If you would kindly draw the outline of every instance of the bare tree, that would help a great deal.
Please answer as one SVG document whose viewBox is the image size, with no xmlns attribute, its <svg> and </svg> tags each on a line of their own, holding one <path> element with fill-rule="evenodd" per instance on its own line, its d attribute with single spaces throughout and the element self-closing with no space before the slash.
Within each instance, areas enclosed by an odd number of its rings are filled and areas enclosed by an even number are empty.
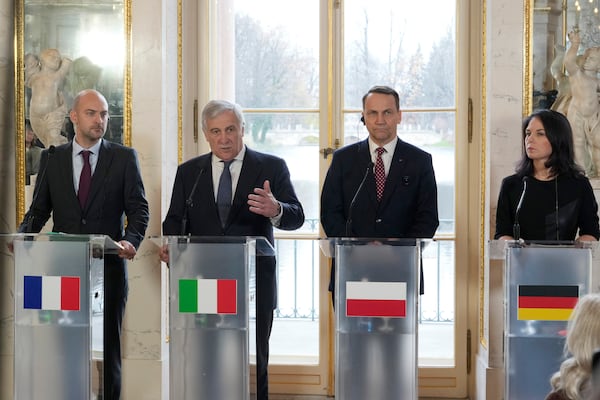
<svg viewBox="0 0 600 400">
<path fill-rule="evenodd" d="M 306 51 L 294 48 L 284 36 L 284 29 L 272 29 L 266 32 L 257 21 L 247 16 L 236 16 L 236 101 L 245 107 L 256 108 L 292 108 L 316 106 L 318 95 L 318 71 L 314 66 L 318 64 L 311 55 Z M 253 114 L 249 128 L 255 141 L 264 142 L 268 131 L 273 127 L 273 114 Z"/>
<path fill-rule="evenodd" d="M 455 78 L 456 74 L 455 59 L 455 40 L 450 27 L 444 36 L 438 42 L 434 43 L 431 50 L 429 59 L 425 67 L 424 80 L 423 88 L 425 93 L 424 102 L 425 106 L 447 107 L 451 107 L 455 105 Z"/>
<path fill-rule="evenodd" d="M 378 84 L 385 84 L 396 88 L 402 92 L 401 84 L 407 68 L 406 55 L 404 48 L 404 34 L 402 30 L 402 24 L 397 19 L 392 11 L 389 12 L 388 33 L 384 38 L 379 38 L 373 33 L 376 27 L 371 24 L 368 10 L 364 9 L 362 15 L 362 22 L 359 27 L 362 33 L 360 39 L 354 41 L 348 48 L 345 63 L 345 105 L 358 107 L 362 96 L 369 87 Z"/>
</svg>

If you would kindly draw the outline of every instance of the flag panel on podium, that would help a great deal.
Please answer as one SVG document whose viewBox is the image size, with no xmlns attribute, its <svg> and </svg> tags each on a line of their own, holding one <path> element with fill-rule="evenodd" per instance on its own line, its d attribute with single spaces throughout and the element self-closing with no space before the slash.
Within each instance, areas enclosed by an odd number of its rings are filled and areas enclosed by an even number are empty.
<svg viewBox="0 0 600 400">
<path fill-rule="evenodd" d="M 378 282 L 356 281 L 348 281 L 346 284 L 346 315 L 350 317 L 383 317 L 402 318 L 406 317 L 406 282 Z"/>
<path fill-rule="evenodd" d="M 80 311 L 80 278 L 71 276 L 24 276 L 24 286 L 23 290 L 24 296 L 24 308 L 28 309 L 51 310 L 76 311 Z"/>
<path fill-rule="evenodd" d="M 518 320 L 567 321 L 569 318 L 579 298 L 579 287 L 575 285 L 520 285 L 518 288 L 518 305 L 517 316 Z"/>
<path fill-rule="evenodd" d="M 184 313 L 215 314 L 237 314 L 237 281 L 233 279 L 179 279 L 179 312 Z"/>
</svg>

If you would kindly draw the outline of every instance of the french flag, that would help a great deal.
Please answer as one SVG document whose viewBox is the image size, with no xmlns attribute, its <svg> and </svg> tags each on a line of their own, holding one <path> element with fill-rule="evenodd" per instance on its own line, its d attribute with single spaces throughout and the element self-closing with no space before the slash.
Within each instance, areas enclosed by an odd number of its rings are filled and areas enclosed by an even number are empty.
<svg viewBox="0 0 600 400">
<path fill-rule="evenodd" d="M 354 281 L 348 281 L 346 284 L 346 315 L 349 317 L 383 317 L 402 318 L 406 317 L 406 282 L 376 282 Z"/>
<path fill-rule="evenodd" d="M 181 279 L 179 282 L 179 312 L 184 313 L 215 314 L 237 314 L 237 281 L 233 279 Z"/>
<path fill-rule="evenodd" d="M 24 309 L 80 311 L 80 277 L 62 276 L 24 276 Z"/>
</svg>

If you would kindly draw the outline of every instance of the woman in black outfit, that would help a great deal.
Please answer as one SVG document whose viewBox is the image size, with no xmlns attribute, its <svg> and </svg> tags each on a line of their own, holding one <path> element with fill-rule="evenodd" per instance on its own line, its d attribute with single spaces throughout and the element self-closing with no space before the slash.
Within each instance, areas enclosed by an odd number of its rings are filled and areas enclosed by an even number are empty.
<svg viewBox="0 0 600 400">
<path fill-rule="evenodd" d="M 573 138 L 571 126 L 563 114 L 550 110 L 539 110 L 524 119 L 522 128 L 523 154 L 514 174 L 503 179 L 497 206 L 495 239 L 553 240 L 568 241 L 574 240 L 589 241 L 599 240 L 600 234 L 598 219 L 598 206 L 590 183 L 583 171 L 574 161 Z"/>
</svg>

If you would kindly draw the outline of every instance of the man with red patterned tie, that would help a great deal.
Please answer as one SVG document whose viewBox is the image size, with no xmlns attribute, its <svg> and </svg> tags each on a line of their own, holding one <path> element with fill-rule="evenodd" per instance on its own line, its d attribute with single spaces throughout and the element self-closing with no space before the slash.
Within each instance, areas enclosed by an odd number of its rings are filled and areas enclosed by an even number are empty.
<svg viewBox="0 0 600 400">
<path fill-rule="evenodd" d="M 413 145 L 407 143 L 397 137 L 397 129 L 402 117 L 398 93 L 392 88 L 385 86 L 373 86 L 362 98 L 363 109 L 361 119 L 370 134 L 366 140 L 345 146 L 334 152 L 331 164 L 326 176 L 321 197 L 321 222 L 327 237 L 398 238 L 432 238 L 438 226 L 437 189 L 431 155 Z M 332 264 L 329 290 L 333 293 L 335 272 Z"/>
<path fill-rule="evenodd" d="M 107 101 L 102 94 L 94 90 L 84 90 L 75 97 L 70 115 L 75 131 L 74 139 L 65 144 L 44 150 L 40 159 L 39 177 L 36 181 L 32 203 L 19 228 L 19 232 L 34 233 L 42 229 L 52 213 L 53 231 L 72 234 L 100 234 L 109 236 L 122 246 L 118 254 L 106 254 L 104 260 L 104 380 L 103 400 L 119 400 L 121 388 L 121 330 L 128 290 L 126 260 L 133 259 L 145 233 L 149 218 L 148 204 L 145 195 L 137 155 L 134 149 L 104 140 L 109 118 Z M 127 227 L 123 225 L 127 217 Z"/>
</svg>

